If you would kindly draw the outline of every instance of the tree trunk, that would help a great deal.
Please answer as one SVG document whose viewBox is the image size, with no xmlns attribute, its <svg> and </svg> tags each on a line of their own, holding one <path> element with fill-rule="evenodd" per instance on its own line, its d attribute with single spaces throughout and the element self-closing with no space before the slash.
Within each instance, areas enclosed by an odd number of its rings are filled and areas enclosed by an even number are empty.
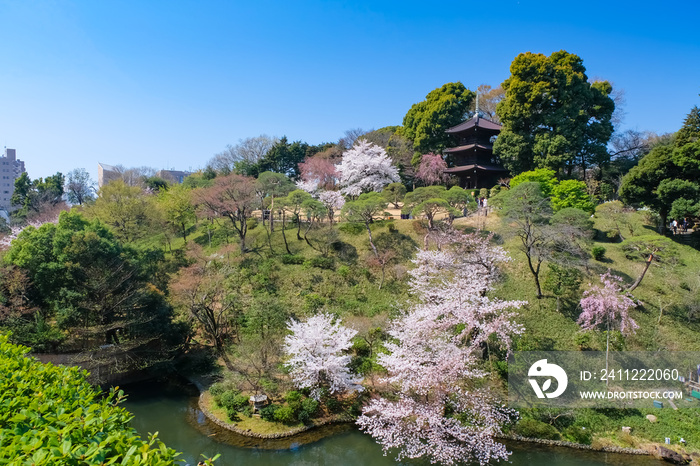
<svg viewBox="0 0 700 466">
<path fill-rule="evenodd" d="M 627 291 L 632 291 L 638 287 L 645 275 L 653 259 L 654 255 L 652 252 L 646 262 L 645 266 L 641 274 L 635 282 L 629 287 Z"/>
<path fill-rule="evenodd" d="M 292 254 L 290 250 L 289 249 L 287 240 L 285 232 L 285 224 L 286 216 L 285 214 L 286 212 L 283 207 L 282 212 L 282 234 L 285 246 L 287 253 L 291 255 Z"/>
<path fill-rule="evenodd" d="M 370 245 L 373 251 L 376 258 L 379 258 L 378 252 L 376 246 L 374 245 L 370 227 L 368 222 L 365 222 L 366 228 L 368 232 L 369 240 Z"/>
<path fill-rule="evenodd" d="M 526 253 L 528 261 L 528 265 L 533 276 L 536 285 L 537 293 L 537 299 L 541 299 L 543 296 L 539 279 L 539 274 L 540 264 L 538 264 L 536 268 L 533 265 L 530 253 Z"/>
<path fill-rule="evenodd" d="M 301 218 L 300 213 L 296 213 L 297 225 L 297 238 L 300 242 L 303 239 L 300 234 L 301 224 Z"/>
<path fill-rule="evenodd" d="M 270 218 L 270 232 L 274 232 L 274 195 L 272 195 L 271 198 L 271 204 L 269 212 Z M 263 212 L 263 219 L 264 217 L 264 210 Z"/>
</svg>

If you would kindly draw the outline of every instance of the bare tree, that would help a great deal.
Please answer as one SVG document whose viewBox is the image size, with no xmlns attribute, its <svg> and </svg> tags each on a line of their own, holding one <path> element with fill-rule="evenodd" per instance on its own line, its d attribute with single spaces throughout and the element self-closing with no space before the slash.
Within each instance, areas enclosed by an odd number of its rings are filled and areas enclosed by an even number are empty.
<svg viewBox="0 0 700 466">
<path fill-rule="evenodd" d="M 252 165 L 258 163 L 280 139 L 263 134 L 256 137 L 251 137 L 240 140 L 235 146 L 231 145 L 227 145 L 225 150 L 215 155 L 208 163 L 209 166 L 218 172 L 226 175 L 234 171 L 237 164 L 243 163 Z"/>
<path fill-rule="evenodd" d="M 349 149 L 353 146 L 357 139 L 364 135 L 374 130 L 366 131 L 360 128 L 353 128 L 345 131 L 344 136 L 339 139 L 338 145 L 345 149 Z"/>
</svg>

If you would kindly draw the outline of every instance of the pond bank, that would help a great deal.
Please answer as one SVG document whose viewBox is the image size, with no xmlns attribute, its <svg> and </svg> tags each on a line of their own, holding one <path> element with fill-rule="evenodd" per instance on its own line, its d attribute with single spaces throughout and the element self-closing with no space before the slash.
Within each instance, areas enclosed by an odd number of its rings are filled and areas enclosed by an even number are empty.
<svg viewBox="0 0 700 466">
<path fill-rule="evenodd" d="M 222 454 L 217 463 L 223 466 L 242 464 L 249 466 L 298 466 L 302 464 L 331 464 L 335 466 L 354 466 L 358 464 L 370 464 L 374 466 L 397 466 L 393 456 L 384 456 L 378 444 L 369 436 L 360 432 L 350 424 L 334 424 L 314 429 L 284 439 L 260 439 L 241 435 L 213 423 L 198 407 L 199 393 L 193 385 L 175 387 L 166 383 L 159 384 L 149 383 L 124 387 L 128 397 L 123 406 L 136 415 L 131 425 L 143 434 L 158 431 L 161 439 L 170 447 L 183 452 L 182 459 L 191 464 L 197 464 L 202 458 Z M 667 464 L 651 456 L 632 455 L 576 449 L 544 444 L 503 439 L 506 446 L 513 453 L 508 461 L 509 466 L 530 466 L 534 464 L 548 464 L 563 466 L 659 466 Z"/>
<path fill-rule="evenodd" d="M 295 436 L 313 429 L 318 429 L 320 436 L 314 436 L 314 441 L 329 435 L 336 434 L 333 430 L 318 428 L 335 424 L 353 424 L 355 419 L 343 418 L 339 417 L 320 420 L 312 424 L 291 428 L 287 431 L 275 433 L 264 433 L 256 432 L 250 429 L 242 429 L 222 419 L 211 411 L 213 401 L 208 391 L 209 383 L 202 380 L 191 380 L 199 390 L 198 407 L 208 420 L 220 427 L 240 435 L 258 439 L 288 439 L 292 441 Z M 680 461 L 689 462 L 694 459 L 690 455 L 679 453 L 657 444 L 650 444 L 648 449 L 638 448 L 630 448 L 606 445 L 594 446 L 561 440 L 552 440 L 524 437 L 513 434 L 505 434 L 498 437 L 499 439 L 518 442 L 537 444 L 545 446 L 560 447 L 593 452 L 601 452 L 627 455 L 650 456 L 673 462 Z M 300 444 L 307 443 L 301 440 Z"/>
</svg>

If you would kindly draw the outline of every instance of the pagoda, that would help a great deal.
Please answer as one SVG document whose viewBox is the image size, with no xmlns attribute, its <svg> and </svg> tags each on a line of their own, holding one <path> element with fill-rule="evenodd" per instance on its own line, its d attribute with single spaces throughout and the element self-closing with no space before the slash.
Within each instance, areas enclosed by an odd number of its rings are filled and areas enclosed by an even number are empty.
<svg viewBox="0 0 700 466">
<path fill-rule="evenodd" d="M 457 145 L 443 151 L 452 166 L 443 172 L 459 177 L 459 186 L 466 189 L 490 188 L 497 184 L 498 179 L 506 177 L 508 172 L 493 155 L 493 141 L 500 132 L 502 125 L 481 117 L 478 105 L 478 95 L 477 97 L 476 110 L 473 117 L 445 131 L 453 137 Z"/>
</svg>

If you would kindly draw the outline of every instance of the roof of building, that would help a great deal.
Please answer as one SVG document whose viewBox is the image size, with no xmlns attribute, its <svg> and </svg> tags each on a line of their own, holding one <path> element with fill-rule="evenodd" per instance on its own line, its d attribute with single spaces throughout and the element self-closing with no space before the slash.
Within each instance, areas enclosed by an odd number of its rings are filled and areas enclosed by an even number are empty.
<svg viewBox="0 0 700 466">
<path fill-rule="evenodd" d="M 459 152 L 476 148 L 491 151 L 492 147 L 481 144 L 477 144 L 471 143 L 473 144 L 469 144 L 445 149 L 443 152 L 448 153 L 450 153 Z"/>
<path fill-rule="evenodd" d="M 445 173 L 459 173 L 469 171 L 475 169 L 481 171 L 503 172 L 507 172 L 508 170 L 502 167 L 497 165 L 485 164 L 471 164 L 449 168 L 442 171 Z"/>
<path fill-rule="evenodd" d="M 118 171 L 118 169 L 114 166 L 99 162 L 98 161 L 98 166 L 101 166 L 103 170 L 116 171 Z"/>
<path fill-rule="evenodd" d="M 476 127 L 489 130 L 496 131 L 500 131 L 503 126 L 485 118 L 482 118 L 477 112 L 473 117 L 457 125 L 447 129 L 446 132 L 451 134 L 460 132 Z"/>
</svg>

